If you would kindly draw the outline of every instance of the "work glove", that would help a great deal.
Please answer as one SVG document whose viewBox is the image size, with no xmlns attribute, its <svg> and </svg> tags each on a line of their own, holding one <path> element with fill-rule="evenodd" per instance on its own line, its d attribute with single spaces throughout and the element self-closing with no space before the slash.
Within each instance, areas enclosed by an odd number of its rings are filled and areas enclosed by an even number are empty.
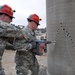
<svg viewBox="0 0 75 75">
<path fill-rule="evenodd" d="M 32 41 L 31 44 L 32 45 L 32 49 L 36 49 L 37 45 L 38 44 L 34 41 Z"/>
<path fill-rule="evenodd" d="M 39 55 L 39 56 L 43 55 L 43 49 L 44 45 L 42 44 L 37 43 L 36 49 L 32 49 L 32 51 L 36 54 L 34 55 Z"/>
<path fill-rule="evenodd" d="M 10 50 L 10 49 L 14 51 L 15 49 L 14 50 L 13 45 L 8 42 L 6 44 L 6 49 L 9 50 Z"/>
</svg>

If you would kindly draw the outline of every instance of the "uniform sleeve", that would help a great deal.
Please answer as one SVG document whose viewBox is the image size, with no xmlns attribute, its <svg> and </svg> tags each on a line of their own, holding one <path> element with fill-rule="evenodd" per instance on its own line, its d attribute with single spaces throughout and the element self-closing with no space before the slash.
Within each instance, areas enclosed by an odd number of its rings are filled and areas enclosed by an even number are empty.
<svg viewBox="0 0 75 75">
<path fill-rule="evenodd" d="M 10 26 L 6 27 L 6 29 L 4 31 L 4 35 L 2 36 L 7 37 L 12 37 L 15 38 L 13 37 L 18 38 L 23 38 L 23 35 L 21 29 L 19 29 L 14 26 Z"/>
<path fill-rule="evenodd" d="M 23 39 L 21 40 L 15 40 L 15 42 L 13 44 L 14 49 L 18 50 L 19 51 L 27 51 L 32 49 L 32 47 L 31 43 L 28 43 L 27 40 Z"/>
<path fill-rule="evenodd" d="M 31 41 L 32 43 L 34 36 L 33 38 L 31 32 L 28 28 L 24 28 L 22 31 L 24 36 L 24 38 L 20 40 L 21 39 L 15 39 L 14 46 L 15 49 L 19 51 L 27 51 L 32 49 L 32 46 Z"/>
<path fill-rule="evenodd" d="M 13 25 L 6 23 L 0 23 L 0 37 L 10 37 L 15 38 L 13 37 L 19 38 L 23 38 L 23 35 L 21 29 L 17 28 Z"/>
</svg>

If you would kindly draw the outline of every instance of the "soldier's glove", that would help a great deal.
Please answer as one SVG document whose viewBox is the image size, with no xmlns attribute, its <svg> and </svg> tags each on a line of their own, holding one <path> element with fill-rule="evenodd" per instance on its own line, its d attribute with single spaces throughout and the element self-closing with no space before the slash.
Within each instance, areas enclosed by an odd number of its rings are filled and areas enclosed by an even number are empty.
<svg viewBox="0 0 75 75">
<path fill-rule="evenodd" d="M 31 50 L 34 51 L 32 52 L 36 54 L 34 55 L 40 55 L 38 56 L 43 55 L 43 51 L 45 44 L 41 44 L 37 42 L 36 43 L 36 48 Z"/>
<path fill-rule="evenodd" d="M 36 44 L 36 48 L 31 50 L 36 54 L 34 55 L 39 55 L 38 49 L 39 51 L 39 45 L 41 44 L 37 43 Z"/>
<path fill-rule="evenodd" d="M 7 41 L 6 48 L 7 50 L 11 50 L 10 49 L 14 51 L 15 49 L 14 50 L 13 45 L 8 42 Z"/>
<path fill-rule="evenodd" d="M 31 42 L 32 48 L 33 49 L 35 49 L 37 47 L 37 43 L 34 41 Z"/>
</svg>

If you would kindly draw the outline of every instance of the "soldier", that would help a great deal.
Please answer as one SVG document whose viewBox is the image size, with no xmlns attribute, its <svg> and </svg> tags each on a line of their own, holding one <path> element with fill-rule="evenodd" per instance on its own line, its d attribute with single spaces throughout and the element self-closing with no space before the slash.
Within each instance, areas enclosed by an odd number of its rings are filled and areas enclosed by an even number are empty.
<svg viewBox="0 0 75 75">
<path fill-rule="evenodd" d="M 12 8 L 9 6 L 5 4 L 5 5 L 0 6 L 0 75 L 5 75 L 5 74 L 2 67 L 2 63 L 1 64 L 2 57 L 5 49 L 6 49 L 6 46 L 9 41 L 8 41 L 10 37 L 11 39 L 15 37 L 17 37 L 18 38 L 18 35 L 20 39 L 22 34 L 20 36 L 20 31 L 15 26 L 10 24 L 10 22 L 12 22 L 12 20 L 14 17 L 13 17 L 13 11 L 12 11 Z M 18 34 L 19 34 L 19 35 Z"/>
<path fill-rule="evenodd" d="M 38 53 L 33 52 L 34 50 L 35 48 L 35 50 L 39 48 L 40 45 L 37 45 L 35 41 L 33 40 L 36 40 L 35 32 L 34 32 L 38 26 L 39 25 L 39 21 L 42 20 L 38 18 L 40 17 L 36 14 L 32 14 L 27 18 L 28 24 L 26 28 L 25 26 L 22 30 L 23 34 L 25 38 L 26 39 L 16 39 L 15 44 L 14 42 L 14 47 L 17 51 L 16 52 L 15 60 L 16 66 L 16 71 L 17 75 L 38 75 L 39 67 L 38 60 L 37 62 L 36 55 Z"/>
</svg>

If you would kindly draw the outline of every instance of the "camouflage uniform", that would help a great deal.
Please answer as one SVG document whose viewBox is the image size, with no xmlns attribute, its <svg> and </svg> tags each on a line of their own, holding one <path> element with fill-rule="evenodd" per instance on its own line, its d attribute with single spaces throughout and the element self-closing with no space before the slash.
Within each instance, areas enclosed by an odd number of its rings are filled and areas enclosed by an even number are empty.
<svg viewBox="0 0 75 75">
<path fill-rule="evenodd" d="M 20 32 L 16 27 L 12 25 L 7 23 L 0 20 L 0 75 L 5 75 L 4 71 L 3 70 L 1 62 L 4 51 L 4 49 L 5 49 L 8 42 L 8 38 L 15 38 L 13 37 L 19 38 L 23 37 L 22 32 L 21 34 L 21 30 Z M 19 35 L 18 36 L 18 34 L 19 34 Z"/>
<path fill-rule="evenodd" d="M 39 65 L 35 55 L 32 51 L 32 47 L 30 43 L 31 40 L 35 40 L 36 39 L 35 34 L 28 26 L 26 27 L 25 27 L 21 30 L 23 30 L 23 33 L 26 39 L 20 39 L 22 40 L 16 39 L 15 46 L 14 44 L 15 48 L 16 50 L 17 48 L 16 56 L 15 56 L 16 70 L 17 75 L 38 75 L 39 67 Z"/>
</svg>

